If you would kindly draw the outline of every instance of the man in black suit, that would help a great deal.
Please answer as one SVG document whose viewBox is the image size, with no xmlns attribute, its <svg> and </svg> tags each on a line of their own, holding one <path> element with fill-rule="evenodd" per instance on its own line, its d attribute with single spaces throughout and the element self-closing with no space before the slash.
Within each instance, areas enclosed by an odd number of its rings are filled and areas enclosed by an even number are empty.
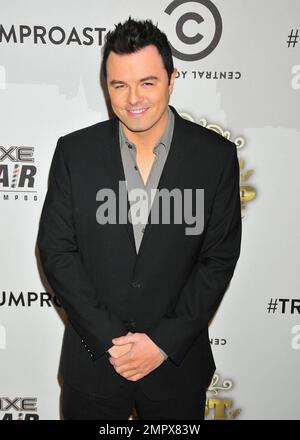
<svg viewBox="0 0 300 440">
<path fill-rule="evenodd" d="M 219 305 L 232 277 L 240 253 L 241 231 L 241 217 L 239 187 L 239 166 L 235 144 L 216 133 L 181 117 L 169 102 L 176 76 L 170 46 L 166 37 L 150 20 L 136 21 L 130 18 L 106 36 L 103 58 L 103 72 L 115 117 L 59 138 L 50 168 L 49 185 L 42 212 L 38 236 L 38 246 L 43 267 L 50 284 L 68 316 L 63 341 L 60 369 L 63 379 L 63 411 L 65 419 L 127 419 L 134 406 L 140 419 L 203 419 L 207 388 L 216 369 L 208 336 L 208 325 Z M 181 212 L 190 213 L 178 222 L 178 195 L 182 196 Z M 202 228 L 190 228 L 191 218 L 202 224 Z M 190 198 L 184 199 L 186 189 L 193 192 Z M 150 214 L 158 214 L 158 221 L 152 221 Z M 169 197 L 159 197 L 163 189 Z M 135 190 L 143 201 L 134 198 Z M 175 198 L 171 210 L 170 195 Z M 158 191 L 153 199 L 146 197 Z M 204 204 L 198 204 L 204 193 Z"/>
</svg>

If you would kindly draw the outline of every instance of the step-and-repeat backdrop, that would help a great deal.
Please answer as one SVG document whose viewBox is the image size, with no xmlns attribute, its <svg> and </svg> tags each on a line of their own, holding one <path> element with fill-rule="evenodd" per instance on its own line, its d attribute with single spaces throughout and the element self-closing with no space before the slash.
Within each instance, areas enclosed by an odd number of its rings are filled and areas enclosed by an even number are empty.
<svg viewBox="0 0 300 440">
<path fill-rule="evenodd" d="M 44 2 L 33 0 L 8 2 L 0 0 L 0 339 L 0 419 L 60 419 L 61 387 L 57 373 L 65 318 L 42 274 L 36 246 L 39 217 L 46 192 L 49 167 L 58 137 L 72 131 L 108 118 L 108 110 L 99 77 L 102 50 L 105 34 L 130 16 L 139 19 L 151 18 L 167 35 L 171 43 L 178 74 L 170 102 L 182 116 L 217 131 L 236 143 L 240 164 L 240 182 L 243 223 L 242 250 L 232 282 L 210 327 L 210 336 L 217 369 L 207 393 L 206 419 L 299 419 L 300 315 L 299 246 L 300 101 L 300 4 L 298 0 L 225 0 L 155 0 L 150 2 L 134 0 L 72 0 Z"/>
</svg>

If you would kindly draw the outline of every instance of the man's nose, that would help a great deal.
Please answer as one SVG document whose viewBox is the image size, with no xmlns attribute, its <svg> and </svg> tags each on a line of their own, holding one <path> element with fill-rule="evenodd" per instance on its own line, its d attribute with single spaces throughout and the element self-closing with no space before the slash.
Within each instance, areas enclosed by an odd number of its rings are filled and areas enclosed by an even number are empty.
<svg viewBox="0 0 300 440">
<path fill-rule="evenodd" d="M 128 98 L 129 104 L 133 106 L 140 102 L 141 97 L 139 91 L 137 87 L 131 87 L 129 90 L 129 94 Z"/>
</svg>

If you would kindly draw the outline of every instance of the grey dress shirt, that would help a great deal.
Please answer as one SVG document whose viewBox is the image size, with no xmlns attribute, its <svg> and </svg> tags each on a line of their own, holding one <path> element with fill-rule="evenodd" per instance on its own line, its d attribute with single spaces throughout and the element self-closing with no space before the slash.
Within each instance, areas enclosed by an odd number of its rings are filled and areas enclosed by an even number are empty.
<svg viewBox="0 0 300 440">
<path fill-rule="evenodd" d="M 153 151 L 155 158 L 146 183 L 145 185 L 142 177 L 137 165 L 136 158 L 136 145 L 128 140 L 124 132 L 121 122 L 119 120 L 119 134 L 120 146 L 125 178 L 128 192 L 134 189 L 142 189 L 147 192 L 147 198 L 150 202 L 151 206 L 151 191 L 156 189 L 166 160 L 168 155 L 173 135 L 174 125 L 174 114 L 168 105 L 168 113 L 169 117 L 167 126 L 163 134 L 158 143 L 154 146 Z M 141 223 L 134 222 L 132 223 L 136 248 L 137 253 L 138 253 L 145 229 L 146 223 Z M 162 349 L 160 349 L 166 360 L 168 356 Z M 149 212 L 150 206 L 148 206 L 147 214 Z"/>
</svg>

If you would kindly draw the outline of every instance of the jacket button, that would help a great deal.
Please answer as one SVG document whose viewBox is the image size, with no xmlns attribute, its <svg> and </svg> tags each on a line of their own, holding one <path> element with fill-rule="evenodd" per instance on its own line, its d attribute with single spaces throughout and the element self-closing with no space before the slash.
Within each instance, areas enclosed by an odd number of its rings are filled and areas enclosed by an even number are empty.
<svg viewBox="0 0 300 440">
<path fill-rule="evenodd" d="M 133 329 L 133 332 L 136 328 L 136 324 L 134 320 L 130 320 L 129 324 L 132 331 Z"/>
<path fill-rule="evenodd" d="M 137 288 L 141 288 L 142 286 L 142 284 L 137 281 L 133 281 L 132 283 L 132 287 Z"/>
</svg>

